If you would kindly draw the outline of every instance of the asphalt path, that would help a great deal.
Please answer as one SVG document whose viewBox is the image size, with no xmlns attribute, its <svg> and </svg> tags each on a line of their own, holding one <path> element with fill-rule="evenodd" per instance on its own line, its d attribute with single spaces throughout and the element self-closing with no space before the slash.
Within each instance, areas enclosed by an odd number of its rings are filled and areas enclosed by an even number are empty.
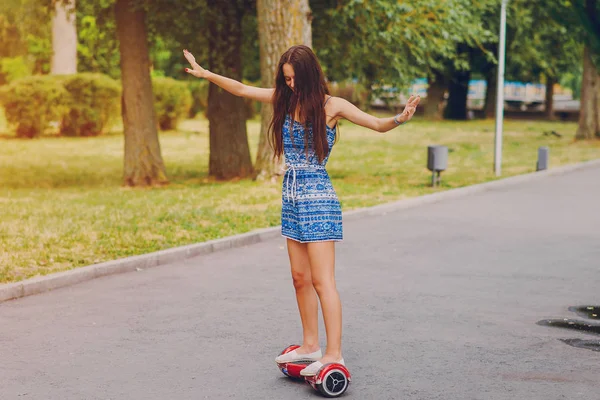
<svg viewBox="0 0 600 400">
<path fill-rule="evenodd" d="M 595 167 L 377 216 L 348 220 L 344 226 L 345 241 L 337 245 L 336 275 L 343 306 L 343 355 L 354 379 L 344 399 L 528 399 L 600 399 L 600 352 L 569 346 L 559 339 L 600 340 L 599 335 L 538 325 L 538 321 L 550 318 L 580 318 L 567 307 L 600 304 L 600 168 Z M 320 397 L 306 384 L 290 381 L 277 370 L 273 359 L 285 347 L 300 340 L 301 331 L 283 238 L 277 238 L 253 245 L 209 254 L 180 262 L 131 273 L 104 277 L 61 289 L 0 304 L 0 400 L 25 399 L 145 399 L 311 399 Z M 321 343 L 326 344 L 321 320 Z"/>
</svg>

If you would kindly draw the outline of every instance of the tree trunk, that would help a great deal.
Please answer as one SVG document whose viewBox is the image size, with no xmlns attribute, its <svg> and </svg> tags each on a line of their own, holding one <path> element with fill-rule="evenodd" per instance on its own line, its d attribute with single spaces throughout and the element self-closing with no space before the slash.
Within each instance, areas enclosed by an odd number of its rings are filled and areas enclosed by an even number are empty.
<svg viewBox="0 0 600 400">
<path fill-rule="evenodd" d="M 468 89 L 470 78 L 470 68 L 467 70 L 455 70 L 450 78 L 449 85 L 449 96 L 444 115 L 445 119 L 458 120 L 467 120 L 467 109 Z M 471 56 L 471 50 L 466 44 L 459 44 L 457 48 L 457 52 L 459 56 L 464 55 L 470 60 Z"/>
<path fill-rule="evenodd" d="M 162 158 L 158 139 L 157 122 L 153 102 L 153 95 L 150 74 L 150 65 L 145 17 L 145 11 L 131 9 L 136 0 L 116 0 L 115 11 L 120 54 L 120 61 L 123 91 L 122 98 L 122 115 L 125 141 L 124 170 L 124 184 L 130 186 L 142 186 L 167 183 L 166 171 Z"/>
<path fill-rule="evenodd" d="M 429 77 L 428 80 L 427 96 L 424 108 L 424 114 L 426 118 L 437 120 L 443 119 L 443 109 L 444 95 L 448 85 L 447 81 L 444 75 L 437 71 L 433 71 L 433 77 Z"/>
<path fill-rule="evenodd" d="M 600 77 L 597 69 L 592 60 L 590 47 L 586 46 L 584 52 L 584 61 L 580 105 L 580 112 L 579 125 L 576 134 L 576 139 L 587 139 L 600 138 L 600 112 L 599 108 L 600 104 L 599 100 L 600 96 Z"/>
<path fill-rule="evenodd" d="M 53 54 L 51 64 L 51 74 L 55 75 L 68 74 L 73 74 L 77 72 L 77 34 L 75 16 L 75 0 L 68 0 L 64 2 L 57 1 L 55 5 L 55 12 L 52 21 L 52 42 Z"/>
<path fill-rule="evenodd" d="M 494 118 L 496 114 L 497 94 L 497 68 L 494 67 L 489 70 L 486 77 L 486 94 L 484 108 L 484 114 L 485 118 Z"/>
<path fill-rule="evenodd" d="M 554 93 L 554 86 L 557 80 L 553 77 L 548 76 L 546 80 L 545 104 L 545 115 L 548 120 L 555 120 L 556 118 L 554 114 L 554 103 L 553 99 Z"/>
<path fill-rule="evenodd" d="M 450 80 L 449 87 L 449 97 L 444 116 L 446 119 L 457 120 L 467 120 L 467 109 L 468 87 L 470 76 L 470 71 L 456 71 Z"/>
<path fill-rule="evenodd" d="M 209 175 L 221 180 L 250 177 L 253 172 L 246 127 L 246 116 L 244 99 L 233 95 L 210 82 L 209 89 L 207 115 L 209 122 L 209 138 L 210 142 Z M 242 1 L 208 0 L 208 17 L 209 46 L 208 69 L 217 74 L 240 81 L 242 80 L 241 46 L 242 40 L 242 18 L 244 14 L 244 5 Z"/>
<path fill-rule="evenodd" d="M 311 27 L 312 15 L 309 7 L 308 0 L 257 0 L 257 9 L 260 49 L 261 83 L 263 87 L 274 87 L 276 69 L 282 54 L 290 47 L 297 44 L 304 44 L 311 47 L 312 41 L 312 32 Z M 272 105 L 263 104 L 261 115 L 261 129 L 255 168 L 257 175 L 257 179 L 270 179 L 281 172 L 281 164 L 273 161 L 273 151 L 268 141 L 267 130 L 272 117 Z"/>
</svg>

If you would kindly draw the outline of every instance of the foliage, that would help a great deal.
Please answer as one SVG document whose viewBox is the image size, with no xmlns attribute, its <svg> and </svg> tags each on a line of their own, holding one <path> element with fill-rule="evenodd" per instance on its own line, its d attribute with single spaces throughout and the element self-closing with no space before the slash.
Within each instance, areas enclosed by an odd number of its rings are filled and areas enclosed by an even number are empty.
<svg viewBox="0 0 600 400">
<path fill-rule="evenodd" d="M 432 0 L 396 1 L 377 0 L 373 1 L 343 0 L 333 9 L 331 1 L 315 1 L 310 4 L 321 16 L 314 21 L 315 35 L 314 40 L 319 56 L 327 67 L 327 74 L 331 80 L 357 79 L 369 87 L 373 84 L 407 87 L 415 78 L 424 76 L 430 68 L 442 68 L 445 61 L 450 60 L 458 66 L 464 68 L 466 60 L 457 57 L 456 43 L 465 42 L 475 46 L 489 39 L 492 34 L 482 27 L 478 16 L 488 1 L 478 2 L 476 6 L 469 0 L 450 0 L 444 1 Z"/>
<path fill-rule="evenodd" d="M 120 78 L 120 70 L 119 61 L 120 59 L 118 42 L 116 34 L 116 24 L 114 16 L 114 0 L 77 0 L 76 7 L 76 17 L 78 41 L 77 52 L 78 50 L 78 71 L 95 72 L 105 74 L 115 79 Z"/>
<path fill-rule="evenodd" d="M 2 79 L 5 83 L 9 83 L 17 79 L 23 78 L 31 75 L 33 67 L 30 62 L 28 62 L 24 56 L 17 56 L 15 57 L 7 57 L 0 59 L 0 74 L 2 75 Z"/>
<path fill-rule="evenodd" d="M 595 55 L 600 55 L 600 2 L 597 0 L 561 0 L 562 3 L 571 6 L 574 12 L 575 17 L 571 19 L 577 20 L 582 28 L 583 29 L 586 41 L 593 50 Z M 596 63 L 596 65 L 600 65 L 600 63 Z"/>
<path fill-rule="evenodd" d="M 260 55 L 258 37 L 258 25 L 256 13 L 249 10 L 244 16 L 242 20 L 242 62 L 243 70 L 242 74 L 243 78 L 249 81 L 260 82 L 261 77 L 260 66 Z"/>
<path fill-rule="evenodd" d="M 161 130 L 169 130 L 176 129 L 178 122 L 187 116 L 192 105 L 192 96 L 186 83 L 167 77 L 154 77 L 152 80 L 154 99 L 154 106 L 159 126 Z"/>
<path fill-rule="evenodd" d="M 3 88 L 0 94 L 0 99 L 4 107 L 7 121 L 11 124 L 16 126 L 17 137 L 32 138 L 41 135 L 51 122 L 61 120 L 66 111 L 65 102 L 68 95 L 60 80 L 49 76 L 32 76 L 15 81 Z"/>
<path fill-rule="evenodd" d="M 566 14 L 567 20 L 561 19 L 561 16 L 556 14 L 555 17 L 568 28 L 575 27 L 580 31 L 583 38 L 583 42 L 591 49 L 591 57 L 596 68 L 600 71 L 600 1 L 596 0 L 558 0 L 560 4 L 569 8 L 571 12 Z"/>
<path fill-rule="evenodd" d="M 187 63 L 182 54 L 182 50 L 186 48 L 193 52 L 199 62 L 206 59 L 208 50 L 205 14 L 207 5 L 205 1 L 181 2 L 173 2 L 165 0 L 145 1 L 140 2 L 147 12 L 148 31 L 154 75 L 161 75 L 179 79 L 190 79 L 184 71 Z"/>
<path fill-rule="evenodd" d="M 573 99 L 580 99 L 581 95 L 581 88 L 583 72 L 583 67 L 581 63 L 580 63 L 577 69 L 564 73 L 561 77 L 559 84 L 563 87 L 570 89 L 572 93 Z"/>
<path fill-rule="evenodd" d="M 552 18 L 553 13 L 563 14 L 570 12 L 554 0 L 513 0 L 509 9 L 510 15 L 508 26 L 509 45 L 507 47 L 507 75 L 509 79 L 525 81 L 540 81 L 540 74 L 559 80 L 563 74 L 576 72 L 580 68 L 582 56 L 581 31 L 575 26 L 566 26 Z"/>
<path fill-rule="evenodd" d="M 51 40 L 51 8 L 43 2 L 47 0 L 3 0 L 0 4 L 0 59 L 24 57 L 22 61 L 24 66 L 33 73 L 47 73 L 50 69 L 50 62 L 52 53 Z M 7 81 L 4 65 L 0 75 L 0 84 Z M 13 67 L 15 62 L 22 62 L 14 60 L 10 63 Z"/>
<path fill-rule="evenodd" d="M 66 136 L 97 136 L 103 133 L 111 121 L 113 121 L 119 116 L 121 89 L 120 83 L 105 75 L 94 73 L 82 73 L 65 77 L 63 83 L 69 94 L 68 107 L 68 111 L 62 121 L 60 132 Z"/>
<path fill-rule="evenodd" d="M 178 79 L 188 76 L 183 71 L 188 64 L 182 56 L 182 50 L 185 48 L 193 52 L 200 65 L 208 65 L 208 42 L 210 38 L 207 31 L 207 19 L 209 3 L 205 1 L 185 2 L 174 2 L 167 0 L 152 1 L 144 0 L 139 3 L 148 12 L 149 41 L 152 47 L 151 55 L 154 65 L 155 75 L 168 76 Z M 260 77 L 258 35 L 255 4 L 255 0 L 235 0 L 241 3 L 245 12 L 242 19 L 242 52 L 243 78 L 253 81 L 258 81 Z"/>
</svg>

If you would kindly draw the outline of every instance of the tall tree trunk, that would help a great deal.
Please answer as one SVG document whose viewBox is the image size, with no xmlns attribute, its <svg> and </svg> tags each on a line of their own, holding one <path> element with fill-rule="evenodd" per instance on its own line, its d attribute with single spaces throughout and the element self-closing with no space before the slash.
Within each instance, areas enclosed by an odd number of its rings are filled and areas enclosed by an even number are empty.
<svg viewBox="0 0 600 400">
<path fill-rule="evenodd" d="M 309 7 L 308 0 L 257 0 L 257 11 L 258 21 L 262 86 L 270 88 L 274 87 L 276 69 L 281 56 L 290 46 L 298 44 L 304 44 L 310 47 L 312 42 L 312 32 L 311 28 L 312 14 Z M 261 115 L 261 129 L 255 168 L 258 179 L 269 179 L 281 172 L 281 165 L 273 161 L 273 151 L 268 141 L 267 130 L 272 117 L 272 105 L 263 104 Z"/>
<path fill-rule="evenodd" d="M 428 77 L 428 81 L 427 96 L 424 108 L 424 114 L 426 118 L 437 120 L 442 119 L 443 113 L 444 94 L 447 89 L 448 84 L 444 74 L 437 71 L 433 71 L 433 76 Z"/>
<path fill-rule="evenodd" d="M 546 80 L 545 104 L 545 109 L 544 114 L 548 120 L 555 120 L 556 118 L 554 114 L 554 102 L 553 98 L 554 94 L 554 86 L 557 80 L 553 77 L 548 76 Z"/>
<path fill-rule="evenodd" d="M 75 0 L 68 0 L 63 2 L 57 1 L 55 5 L 55 12 L 52 21 L 52 42 L 53 54 L 51 64 L 51 74 L 57 75 L 66 74 L 73 74 L 77 72 L 77 34 L 75 16 Z"/>
<path fill-rule="evenodd" d="M 158 139 L 157 122 L 153 101 L 153 95 L 150 74 L 150 65 L 145 17 L 145 12 L 140 9 L 133 9 L 136 0 L 116 0 L 115 11 L 120 54 L 120 61 L 123 91 L 122 98 L 122 115 L 124 130 L 125 145 L 124 156 L 124 184 L 130 186 L 142 186 L 167 183 L 166 171 L 162 158 Z"/>
<path fill-rule="evenodd" d="M 484 107 L 484 114 L 485 118 L 494 118 L 496 113 L 497 93 L 497 68 L 493 67 L 488 72 L 486 76 L 486 93 Z"/>
<path fill-rule="evenodd" d="M 209 175 L 222 180 L 251 177 L 253 171 L 247 135 L 245 106 L 244 99 L 233 95 L 210 82 L 209 89 L 207 115 L 209 122 L 209 138 L 210 142 Z M 225 0 L 208 0 L 208 18 L 209 46 L 208 69 L 213 72 L 240 81 L 242 80 L 241 46 L 242 40 L 242 20 L 244 13 L 244 2 L 240 0 L 231 1 Z"/>
<path fill-rule="evenodd" d="M 581 92 L 579 125 L 576 134 L 576 139 L 587 139 L 600 138 L 600 100 L 600 76 L 597 69 L 592 60 L 590 47 L 586 46 L 584 52 L 582 85 Z"/>
</svg>

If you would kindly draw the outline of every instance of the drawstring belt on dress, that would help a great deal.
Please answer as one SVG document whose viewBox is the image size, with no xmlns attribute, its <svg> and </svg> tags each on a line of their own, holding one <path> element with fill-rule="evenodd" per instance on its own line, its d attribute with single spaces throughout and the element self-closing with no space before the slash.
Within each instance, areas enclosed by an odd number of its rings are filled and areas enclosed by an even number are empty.
<svg viewBox="0 0 600 400">
<path fill-rule="evenodd" d="M 294 207 L 295 205 L 295 200 L 297 196 L 297 185 L 296 172 L 298 169 L 303 170 L 318 170 L 325 169 L 324 165 L 317 164 L 295 163 L 287 163 L 287 161 L 285 165 L 286 169 L 284 170 L 286 173 L 291 170 L 291 174 L 287 174 L 286 181 L 286 199 L 289 201 L 291 197 Z M 290 176 L 292 174 L 292 185 L 289 184 Z"/>
</svg>

